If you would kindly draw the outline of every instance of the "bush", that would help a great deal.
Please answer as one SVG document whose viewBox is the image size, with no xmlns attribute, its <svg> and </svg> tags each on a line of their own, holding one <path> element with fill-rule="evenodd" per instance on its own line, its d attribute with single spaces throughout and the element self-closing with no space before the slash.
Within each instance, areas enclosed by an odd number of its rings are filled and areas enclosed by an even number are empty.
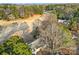
<svg viewBox="0 0 79 59">
<path fill-rule="evenodd" d="M 0 50 L 1 54 L 5 54 L 14 55 L 28 55 L 32 54 L 30 47 L 29 48 L 28 44 L 25 43 L 21 37 L 17 36 L 12 36 L 11 38 L 7 40 L 2 44 L 4 46 L 0 46 L 1 47 L 2 47 Z"/>
</svg>

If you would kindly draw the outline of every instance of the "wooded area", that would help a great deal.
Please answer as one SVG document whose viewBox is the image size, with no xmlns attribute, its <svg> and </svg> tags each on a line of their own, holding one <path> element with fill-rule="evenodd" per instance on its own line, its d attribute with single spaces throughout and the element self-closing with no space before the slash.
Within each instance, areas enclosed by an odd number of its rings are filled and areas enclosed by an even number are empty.
<svg viewBox="0 0 79 59">
<path fill-rule="evenodd" d="M 37 43 L 35 48 L 31 48 L 32 46 L 33 45 L 29 44 L 23 40 L 23 37 L 15 36 L 10 37 L 7 41 L 6 39 L 1 45 L 0 43 L 0 54 L 5 55 L 5 54 L 14 55 L 24 55 L 22 54 L 27 55 L 32 55 L 33 53 L 32 49 L 33 50 L 36 49 L 35 51 L 33 52 L 36 52 L 36 51 L 38 52 L 37 53 L 34 54 L 42 55 L 46 55 L 50 54 L 55 55 L 57 54 L 62 55 L 68 55 L 79 54 L 79 4 L 32 4 L 34 5 L 28 4 L 21 5 L 17 4 L 0 4 L 0 20 L 9 21 L 13 20 L 15 21 L 19 19 L 22 19 L 20 20 L 26 19 L 27 21 L 27 18 L 32 17 L 34 15 L 40 15 L 43 16 L 42 20 L 43 19 L 45 18 L 46 19 L 43 21 L 39 21 L 39 19 L 37 20 L 38 22 L 35 21 L 35 24 L 32 24 L 33 28 L 33 31 L 32 32 L 28 34 L 28 36 L 26 34 L 26 40 L 27 38 L 28 37 L 30 37 L 31 34 L 32 37 L 34 41 L 35 39 L 35 43 L 37 39 L 39 43 Z M 44 17 L 45 16 L 42 15 L 47 15 L 47 17 Z M 38 48 L 39 51 L 38 51 L 37 50 Z M 38 24 L 40 23 L 41 25 Z M 24 26 L 25 28 L 25 25 Z M 29 39 L 30 41 L 30 38 Z"/>
</svg>

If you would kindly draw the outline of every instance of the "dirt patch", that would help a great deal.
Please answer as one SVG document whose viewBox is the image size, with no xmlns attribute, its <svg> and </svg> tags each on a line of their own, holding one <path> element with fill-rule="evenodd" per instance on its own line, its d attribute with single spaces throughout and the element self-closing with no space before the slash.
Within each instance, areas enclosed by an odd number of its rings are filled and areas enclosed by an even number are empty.
<svg viewBox="0 0 79 59">
<path fill-rule="evenodd" d="M 32 15 L 34 16 L 24 19 L 18 19 L 9 21 L 1 20 L 0 21 L 0 25 L 4 26 L 9 25 L 12 23 L 18 22 L 17 23 L 27 22 L 27 24 L 30 24 L 40 17 L 42 15 Z"/>
</svg>

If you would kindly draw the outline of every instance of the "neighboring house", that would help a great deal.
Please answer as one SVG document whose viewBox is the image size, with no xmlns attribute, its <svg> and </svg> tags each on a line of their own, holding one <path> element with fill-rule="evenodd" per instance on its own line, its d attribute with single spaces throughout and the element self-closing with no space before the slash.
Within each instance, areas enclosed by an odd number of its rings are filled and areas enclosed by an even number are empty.
<svg viewBox="0 0 79 59">
<path fill-rule="evenodd" d="M 62 20 L 60 19 L 59 18 L 58 23 L 62 23 L 66 22 L 66 20 Z"/>
<path fill-rule="evenodd" d="M 70 25 L 69 24 L 69 20 L 62 20 L 60 19 L 59 18 L 58 23 L 64 24 L 66 26 Z"/>
</svg>

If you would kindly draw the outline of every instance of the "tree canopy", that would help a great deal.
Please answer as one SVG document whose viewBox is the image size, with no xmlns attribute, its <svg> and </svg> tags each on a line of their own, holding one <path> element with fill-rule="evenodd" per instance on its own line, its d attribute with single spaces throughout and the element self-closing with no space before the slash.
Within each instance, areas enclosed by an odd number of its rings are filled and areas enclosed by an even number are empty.
<svg viewBox="0 0 79 59">
<path fill-rule="evenodd" d="M 4 54 L 5 56 L 5 54 L 14 55 L 28 55 L 32 54 L 32 52 L 29 46 L 27 46 L 29 45 L 25 43 L 21 37 L 17 36 L 12 36 L 11 38 L 7 40 L 1 45 L 0 46 L 0 54 Z"/>
</svg>

